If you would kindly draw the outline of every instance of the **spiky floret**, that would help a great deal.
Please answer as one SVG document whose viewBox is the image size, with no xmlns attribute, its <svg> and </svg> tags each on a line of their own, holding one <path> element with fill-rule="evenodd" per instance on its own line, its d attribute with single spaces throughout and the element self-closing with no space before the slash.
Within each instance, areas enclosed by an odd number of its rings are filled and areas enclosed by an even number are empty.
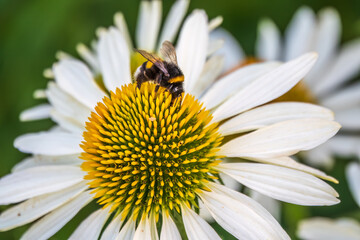
<svg viewBox="0 0 360 240">
<path fill-rule="evenodd" d="M 218 164 L 217 151 L 222 139 L 218 132 L 217 123 L 210 124 L 212 117 L 209 111 L 205 110 L 199 102 L 190 95 L 186 95 L 182 101 L 178 100 L 171 105 L 171 94 L 162 88 L 156 93 L 154 84 L 146 83 L 139 90 L 135 84 L 130 84 L 110 93 L 110 98 L 104 97 L 103 102 L 99 102 L 86 125 L 86 130 L 83 135 L 84 140 L 81 146 L 84 151 L 80 157 L 86 161 L 82 164 L 82 169 L 88 172 L 86 177 L 100 205 L 111 206 L 112 210 L 122 211 L 125 217 L 131 215 L 139 218 L 151 210 L 158 214 L 160 209 L 171 212 L 175 210 L 180 212 L 180 204 L 196 205 L 197 199 L 196 190 L 207 190 L 203 184 L 216 178 L 217 173 L 212 167 Z"/>
</svg>

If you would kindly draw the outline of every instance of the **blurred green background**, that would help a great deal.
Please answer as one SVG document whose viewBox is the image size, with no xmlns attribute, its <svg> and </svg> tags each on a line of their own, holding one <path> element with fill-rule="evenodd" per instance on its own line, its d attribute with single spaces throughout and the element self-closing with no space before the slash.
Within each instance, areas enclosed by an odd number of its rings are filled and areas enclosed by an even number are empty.
<svg viewBox="0 0 360 240">
<path fill-rule="evenodd" d="M 21 111 L 41 102 L 32 98 L 33 90 L 46 87 L 47 81 L 42 75 L 43 69 L 50 67 L 55 60 L 55 53 L 60 50 L 76 55 L 75 47 L 78 42 L 89 44 L 94 37 L 95 29 L 99 26 L 108 26 L 112 24 L 114 12 L 120 11 L 124 12 L 131 35 L 134 35 L 139 4 L 139 0 L 62 0 L 58 1 L 40 0 L 0 0 L 0 137 L 0 176 L 7 174 L 15 163 L 23 159 L 25 155 L 14 149 L 13 144 L 15 137 L 21 134 L 47 129 L 53 124 L 47 120 L 32 122 L 20 123 L 18 116 Z M 343 30 L 342 41 L 349 40 L 360 36 L 360 0 L 310 0 L 306 1 L 294 0 L 221 0 L 191 0 L 190 9 L 201 8 L 206 10 L 210 19 L 220 15 L 224 17 L 223 27 L 232 32 L 241 43 L 248 54 L 253 54 L 257 23 L 260 18 L 266 16 L 272 18 L 279 27 L 283 31 L 297 8 L 303 5 L 311 6 L 316 11 L 327 6 L 334 6 L 339 12 L 342 20 Z M 282 219 L 282 224 L 293 237 L 297 221 L 302 218 L 315 215 L 334 217 L 345 216 L 353 216 L 360 220 L 360 212 L 351 197 L 344 178 L 344 168 L 347 159 L 340 159 L 331 174 L 340 180 L 341 184 L 334 186 L 340 194 L 342 203 L 332 207 L 316 207 L 308 208 L 285 204 Z M 60 232 L 51 239 L 66 239 L 94 205 L 84 210 Z M 18 239 L 28 226 L 0 234 L 0 239 Z M 165 15 L 174 1 L 164 0 L 164 9 Z M 222 232 L 223 238 L 230 239 L 226 233 Z"/>
</svg>

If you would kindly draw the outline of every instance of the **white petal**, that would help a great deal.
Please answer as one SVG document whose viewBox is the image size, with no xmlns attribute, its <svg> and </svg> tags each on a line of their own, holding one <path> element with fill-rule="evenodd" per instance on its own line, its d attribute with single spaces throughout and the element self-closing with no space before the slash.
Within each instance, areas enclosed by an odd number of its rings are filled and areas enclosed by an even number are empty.
<svg viewBox="0 0 360 240">
<path fill-rule="evenodd" d="M 256 131 L 237 138 L 228 142 L 222 146 L 218 154 L 230 157 L 259 158 L 272 158 L 291 155 L 297 153 L 298 151 L 311 149 L 321 144 L 336 134 L 340 127 L 338 123 L 332 121 L 320 119 L 301 119 L 297 120 L 290 120 L 274 124 L 260 129 Z"/>
<path fill-rule="evenodd" d="M 232 96 L 257 78 L 267 73 L 276 68 L 280 64 L 273 62 L 268 62 L 266 63 L 261 63 L 249 65 L 239 69 L 225 76 L 219 80 L 215 82 L 213 86 L 201 97 L 201 101 L 208 110 L 215 107 L 224 101 L 228 98 Z"/>
<path fill-rule="evenodd" d="M 20 136 L 16 138 L 14 142 L 14 146 L 21 151 L 27 153 L 40 154 L 52 156 L 57 155 L 61 155 L 74 154 L 82 152 L 82 151 L 79 145 L 82 140 L 81 136 L 69 133 L 49 132 L 41 132 L 37 133 L 31 133 Z"/>
<path fill-rule="evenodd" d="M 245 57 L 245 55 L 241 47 L 237 41 L 229 32 L 222 28 L 217 28 L 219 29 L 216 29 L 210 33 L 210 41 L 221 39 L 224 40 L 224 44 L 222 48 L 218 50 L 215 54 L 217 55 L 224 56 L 225 60 L 223 72 L 227 72 L 232 69 L 239 65 L 241 62 Z"/>
<path fill-rule="evenodd" d="M 311 50 L 311 46 L 313 38 L 314 31 L 316 25 L 314 12 L 308 7 L 301 7 L 296 13 L 286 31 L 285 40 L 285 60 L 289 60 L 299 56 Z"/>
<path fill-rule="evenodd" d="M 130 53 L 126 41 L 124 37 L 120 32 L 120 31 L 114 28 L 110 28 L 106 33 L 101 34 L 99 42 L 99 55 L 100 67 L 103 75 L 105 87 L 110 91 L 114 91 L 122 85 L 126 84 L 131 83 L 130 62 Z"/>
<path fill-rule="evenodd" d="M 84 220 L 82 222 L 77 228 L 73 234 L 69 237 L 69 240 L 76 240 L 81 239 L 92 240 L 96 240 L 98 239 L 103 226 L 109 216 L 109 208 L 103 209 L 101 208 L 90 215 Z"/>
<path fill-rule="evenodd" d="M 100 38 L 101 35 L 105 33 L 106 33 L 107 29 L 104 27 L 98 27 L 95 32 L 98 38 Z M 96 40 L 95 43 L 93 40 L 92 44 L 93 43 L 92 45 L 94 46 L 94 49 L 97 49 L 95 46 L 99 44 L 96 44 Z"/>
<path fill-rule="evenodd" d="M 224 43 L 224 40 L 222 39 L 217 39 L 219 40 L 215 40 L 209 41 L 207 52 L 207 56 L 211 56 L 223 47 Z"/>
<path fill-rule="evenodd" d="M 53 79 L 55 77 L 53 72 L 51 68 L 46 68 L 48 69 L 44 69 L 43 74 L 44 77 L 46 78 Z M 41 94 L 40 95 L 41 97 Z"/>
<path fill-rule="evenodd" d="M 219 175 L 222 181 L 222 184 L 228 188 L 233 189 L 231 190 L 239 191 L 241 187 L 241 184 L 232 178 L 225 174 L 221 173 L 219 173 Z"/>
<path fill-rule="evenodd" d="M 337 121 L 342 125 L 342 129 L 351 131 L 355 131 L 360 130 L 360 120 L 359 122 L 360 116 L 360 107 L 357 108 L 342 110 L 335 111 L 335 115 L 336 121 Z"/>
<path fill-rule="evenodd" d="M 125 20 L 124 15 L 120 12 L 119 12 L 114 15 L 114 23 L 115 25 L 121 33 L 124 38 L 125 38 L 128 48 L 129 52 L 131 52 L 133 51 L 133 47 L 132 42 L 128 29 L 127 24 Z"/>
<path fill-rule="evenodd" d="M 219 27 L 222 23 L 223 22 L 223 18 L 222 16 L 218 16 L 214 18 L 209 21 L 208 25 L 208 29 L 210 32 L 214 30 Z"/>
<path fill-rule="evenodd" d="M 356 136 L 348 135 L 342 135 L 340 134 L 331 139 L 326 143 L 327 145 L 328 151 L 329 149 L 332 154 L 340 155 L 349 156 L 355 155 L 356 156 L 360 156 L 360 148 L 359 150 L 360 142 L 360 137 Z"/>
<path fill-rule="evenodd" d="M 154 51 L 157 38 L 158 38 L 158 34 L 161 22 L 162 14 L 162 1 L 141 1 L 136 32 L 136 36 L 137 48 L 146 50 L 151 52 Z"/>
<path fill-rule="evenodd" d="M 159 236 L 157 230 L 156 220 L 155 216 L 155 212 L 152 212 L 150 215 L 149 219 L 150 225 L 151 239 L 154 240 L 159 240 Z"/>
<path fill-rule="evenodd" d="M 36 167 L 17 172 L 7 175 L 0 179 L 0 205 L 2 205 L 19 202 L 38 195 L 54 192 L 71 186 L 82 181 L 85 174 L 79 167 L 71 166 L 39 166 L 41 167 Z"/>
<path fill-rule="evenodd" d="M 319 83 L 315 87 L 313 90 L 314 94 L 320 98 L 324 96 L 341 85 L 348 81 L 353 77 L 359 72 L 360 62 L 360 58 L 358 57 L 360 54 L 360 39 L 356 39 L 347 44 L 342 48 L 340 52 L 331 65 L 327 67 L 327 70 Z"/>
<path fill-rule="evenodd" d="M 84 132 L 85 128 L 84 123 L 81 123 L 77 120 L 72 117 L 69 117 L 59 112 L 55 109 L 52 109 L 51 114 L 50 112 L 51 117 L 51 121 L 52 120 L 57 123 L 60 127 L 64 129 L 68 132 L 80 135 Z"/>
<path fill-rule="evenodd" d="M 349 187 L 354 198 L 358 205 L 360 206 L 360 164 L 355 162 L 349 164 L 346 169 L 346 175 L 349 186 Z"/>
<path fill-rule="evenodd" d="M 80 183 L 60 191 L 53 193 L 42 195 L 32 198 L 6 210 L 0 215 L 0 231 L 6 231 L 33 221 L 64 204 L 75 197 L 88 188 L 85 182 Z"/>
<path fill-rule="evenodd" d="M 230 163 L 218 165 L 218 169 L 224 173 L 227 174 L 246 186 L 265 195 L 275 199 L 295 204 L 308 206 L 321 205 L 331 205 L 339 203 L 337 192 L 329 185 L 321 180 L 309 174 L 299 171 L 283 167 L 266 164 L 248 163 Z"/>
<path fill-rule="evenodd" d="M 93 72 L 99 73 L 99 63 L 97 57 L 85 44 L 81 43 L 79 43 L 76 47 L 76 49 L 78 53 L 86 62 L 92 68 Z"/>
<path fill-rule="evenodd" d="M 195 10 L 185 21 L 184 25 L 181 30 L 178 42 L 177 49 L 177 56 L 179 65 L 186 79 L 185 84 L 185 91 L 191 94 L 195 86 L 203 68 L 205 63 L 207 53 L 208 41 L 207 16 L 205 12 L 201 10 Z"/>
<path fill-rule="evenodd" d="M 317 58 L 317 53 L 309 53 L 303 55 L 300 57 L 283 64 L 253 81 L 242 89 L 218 108 L 213 114 L 213 121 L 219 121 L 227 118 L 252 108 L 270 101 L 284 94 L 299 82 L 308 72 L 314 64 Z"/>
<path fill-rule="evenodd" d="M 105 94 L 95 82 L 93 78 L 92 74 L 85 64 L 77 60 L 73 59 L 66 59 L 54 64 L 53 69 L 55 76 L 56 81 L 60 87 L 66 92 L 79 101 L 91 109 L 93 109 L 96 105 L 105 95 Z"/>
<path fill-rule="evenodd" d="M 161 44 L 166 40 L 173 42 L 179 29 L 180 25 L 182 22 L 184 18 L 188 8 L 190 0 L 178 0 L 173 4 L 169 12 L 165 21 L 163 29 L 159 39 L 159 43 Z"/>
<path fill-rule="evenodd" d="M 217 222 L 227 231 L 238 239 L 290 239 L 286 233 L 272 216 L 259 204 L 250 198 L 242 194 L 215 183 L 209 183 L 210 192 L 203 192 L 199 194 L 201 198 Z"/>
<path fill-rule="evenodd" d="M 52 107 L 48 104 L 41 104 L 36 106 L 25 110 L 21 112 L 20 116 L 20 120 L 23 121 L 29 121 L 45 119 L 50 117 L 50 111 Z"/>
<path fill-rule="evenodd" d="M 317 118 L 321 119 L 334 120 L 334 114 L 329 110 L 323 107 L 311 104 L 298 102 L 281 102 L 279 103 L 269 104 L 250 110 L 231 119 L 220 126 L 219 131 L 222 135 L 226 135 L 249 131 L 253 130 L 276 123 L 283 121 L 294 119 L 311 118 Z"/>
<path fill-rule="evenodd" d="M 48 131 L 48 132 L 55 133 L 68 133 L 68 131 L 60 126 L 54 125 L 56 126 L 51 127 Z"/>
<path fill-rule="evenodd" d="M 360 106 L 360 83 L 355 83 L 341 90 L 339 90 L 327 97 L 323 99 L 320 99 L 321 103 L 321 105 L 325 106 L 333 110 L 339 110 L 353 108 L 357 106 Z"/>
<path fill-rule="evenodd" d="M 348 218 L 344 218 L 336 220 L 324 218 L 317 217 L 315 218 L 305 219 L 300 222 L 299 227 L 297 233 L 298 237 L 305 240 L 317 240 L 321 239 L 332 240 L 360 240 L 360 224 L 356 220 Z"/>
<path fill-rule="evenodd" d="M 200 201 L 198 202 L 199 210 L 199 215 L 202 219 L 206 220 L 206 222 L 210 223 L 215 222 L 215 221 L 211 214 L 202 201 Z M 234 180 L 237 184 L 239 182 L 237 182 Z M 230 178 L 232 177 L 227 177 Z"/>
<path fill-rule="evenodd" d="M 152 240 L 151 235 L 151 228 L 150 224 L 151 224 L 148 218 L 147 217 L 143 217 L 138 225 L 134 235 L 133 240 Z"/>
<path fill-rule="evenodd" d="M 309 165 L 312 166 L 319 168 L 323 168 L 324 169 L 329 170 L 333 168 L 334 162 L 335 160 L 331 150 L 329 150 L 329 142 L 333 139 L 337 137 L 338 136 L 334 136 L 333 138 L 321 145 L 315 148 L 305 152 L 301 152 L 300 155 L 304 155 L 304 162 Z"/>
<path fill-rule="evenodd" d="M 33 98 L 36 99 L 46 99 L 46 94 L 44 89 L 38 89 L 34 91 L 33 94 Z"/>
<path fill-rule="evenodd" d="M 180 240 L 182 239 L 178 229 L 176 225 L 170 216 L 165 213 L 163 213 L 163 219 L 161 231 L 160 240 Z"/>
<path fill-rule="evenodd" d="M 55 57 L 59 60 L 75 60 L 76 58 L 70 54 L 62 51 L 57 51 Z"/>
<path fill-rule="evenodd" d="M 24 159 L 18 163 L 14 165 L 12 169 L 11 168 L 11 172 L 15 172 L 23 170 L 29 168 L 37 166 L 37 165 L 34 160 L 36 160 L 32 157 L 28 157 Z"/>
<path fill-rule="evenodd" d="M 121 214 L 118 215 L 118 216 L 112 219 L 112 220 L 106 228 L 103 233 L 100 240 L 115 240 L 118 235 L 120 231 L 120 227 L 122 223 L 121 218 Z"/>
<path fill-rule="evenodd" d="M 183 221 L 185 228 L 186 233 L 189 240 L 197 240 L 201 239 L 212 240 L 221 240 L 221 239 L 214 229 L 203 219 L 192 210 L 186 206 L 184 205 L 185 206 L 181 206 L 182 216 Z"/>
<path fill-rule="evenodd" d="M 75 165 L 80 166 L 80 164 L 84 161 L 80 159 L 78 154 L 75 155 L 51 156 L 39 155 L 34 155 L 31 157 L 26 158 L 14 166 L 11 171 L 14 172 L 20 171 L 26 169 L 39 166 L 52 165 Z"/>
<path fill-rule="evenodd" d="M 281 42 L 280 33 L 277 27 L 272 20 L 268 19 L 265 19 L 260 22 L 258 29 L 258 36 L 256 44 L 256 56 L 261 59 L 266 61 L 273 60 L 280 60 L 281 48 L 280 50 Z"/>
<path fill-rule="evenodd" d="M 133 221 L 131 220 L 132 218 L 130 216 L 130 220 L 131 221 L 127 221 L 127 223 L 122 227 L 120 232 L 117 237 L 116 240 L 133 239 L 135 232 L 135 221 Z"/>
<path fill-rule="evenodd" d="M 320 11 L 319 15 L 319 19 L 317 28 L 314 33 L 314 38 L 311 50 L 317 52 L 319 55 L 319 59 L 313 68 L 305 79 L 305 80 L 311 89 L 319 79 L 320 80 L 324 74 L 324 72 L 328 71 L 328 66 L 332 59 L 333 59 L 336 48 L 341 36 L 341 24 L 339 16 L 336 10 L 332 8 L 327 8 Z"/>
<path fill-rule="evenodd" d="M 236 191 L 239 191 L 241 187 L 241 184 L 237 181 L 229 176 L 223 173 L 219 173 L 219 175 L 222 181 L 223 185 L 227 187 Z M 214 222 L 215 220 L 211 214 L 202 201 L 200 201 L 198 202 L 199 208 L 199 213 L 200 217 L 210 223 Z"/>
<path fill-rule="evenodd" d="M 79 211 L 93 199 L 93 196 L 88 192 L 84 192 L 74 199 L 47 215 L 38 221 L 29 228 L 21 238 L 23 240 L 28 239 L 45 240 L 49 238 L 62 228 L 65 224 L 71 220 Z"/>
<path fill-rule="evenodd" d="M 309 165 L 325 167 L 327 169 L 331 169 L 333 166 L 335 160 L 334 157 L 336 155 L 348 157 L 354 157 L 360 156 L 360 148 L 359 150 L 360 142 L 360 137 L 351 135 L 338 134 L 332 138 L 328 141 L 318 147 L 311 150 L 303 153 L 301 153 L 305 155 L 305 160 Z"/>
<path fill-rule="evenodd" d="M 197 98 L 199 98 L 204 91 L 210 86 L 211 86 L 221 73 L 224 63 L 224 58 L 220 56 L 212 56 L 207 60 L 202 72 L 194 89 L 192 94 Z"/>
<path fill-rule="evenodd" d="M 280 157 L 278 158 L 274 158 L 254 159 L 248 159 L 257 162 L 266 163 L 280 166 L 293 169 L 307 173 L 315 176 L 322 179 L 336 183 L 339 181 L 332 177 L 327 175 L 323 172 L 319 170 L 300 163 L 296 161 L 289 157 Z M 306 152 L 307 153 L 310 151 Z"/>
<path fill-rule="evenodd" d="M 85 126 L 85 123 L 90 115 L 91 109 L 87 107 L 68 94 L 59 87 L 54 82 L 50 82 L 46 91 L 47 98 L 56 111 L 58 113 L 65 117 L 69 118 L 75 123 L 79 125 Z"/>
<path fill-rule="evenodd" d="M 249 196 L 257 202 L 261 204 L 277 221 L 280 221 L 281 213 L 281 202 L 279 201 L 262 194 L 253 190 L 250 190 L 250 192 Z"/>
</svg>

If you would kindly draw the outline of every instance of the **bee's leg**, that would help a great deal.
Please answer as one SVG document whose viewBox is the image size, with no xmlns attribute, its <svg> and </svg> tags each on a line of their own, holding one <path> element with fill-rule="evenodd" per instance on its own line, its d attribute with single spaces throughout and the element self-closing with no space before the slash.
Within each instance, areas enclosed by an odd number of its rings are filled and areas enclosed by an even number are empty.
<svg viewBox="0 0 360 240">
<path fill-rule="evenodd" d="M 158 89 L 159 91 L 160 83 L 162 78 L 162 74 L 161 71 L 157 77 L 156 76 L 155 83 L 157 84 L 155 88 L 155 93 L 157 93 Z"/>
<path fill-rule="evenodd" d="M 176 106 L 178 100 L 179 102 L 180 100 L 180 105 L 182 101 L 183 94 L 176 93 L 172 93 L 172 98 L 170 106 L 173 106 L 175 104 Z"/>
<path fill-rule="evenodd" d="M 137 82 L 137 86 L 140 90 L 142 84 L 142 80 L 138 79 L 137 78 L 136 84 Z"/>
<path fill-rule="evenodd" d="M 160 85 L 156 85 L 155 90 L 155 92 L 156 94 L 159 89 Z"/>
<path fill-rule="evenodd" d="M 161 71 L 158 76 L 156 78 L 155 82 L 160 85 L 161 81 L 163 77 L 163 73 Z"/>
</svg>

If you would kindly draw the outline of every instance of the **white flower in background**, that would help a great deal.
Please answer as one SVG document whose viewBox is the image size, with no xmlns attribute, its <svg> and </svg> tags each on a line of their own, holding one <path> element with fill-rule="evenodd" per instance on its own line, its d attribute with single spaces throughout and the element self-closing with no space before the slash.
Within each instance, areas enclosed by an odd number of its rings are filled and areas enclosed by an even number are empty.
<svg viewBox="0 0 360 240">
<path fill-rule="evenodd" d="M 303 7 L 298 10 L 286 31 L 284 40 L 281 36 L 277 27 L 269 18 L 260 22 L 258 30 L 258 38 L 256 43 L 255 58 L 246 58 L 244 52 L 234 38 L 226 31 L 222 29 L 216 29 L 211 35 L 211 39 L 225 39 L 225 46 L 216 53 L 225 56 L 226 69 L 229 70 L 241 67 L 245 64 L 255 61 L 271 61 L 276 60 L 287 61 L 310 51 L 319 52 L 319 59 L 308 75 L 293 89 L 277 100 L 280 101 L 302 101 L 315 103 L 331 108 L 335 113 L 336 119 L 342 126 L 342 131 L 335 137 L 313 150 L 301 153 L 308 164 L 329 168 L 334 164 L 334 155 L 360 157 L 360 135 L 356 133 L 360 130 L 360 83 L 349 83 L 360 71 L 360 39 L 356 39 L 339 47 L 339 43 L 341 35 L 341 22 L 336 10 L 332 8 L 327 8 L 320 11 L 317 17 L 309 7 Z M 348 172 L 352 173 L 349 182 L 355 193 L 354 197 L 359 202 L 360 186 L 351 179 L 357 178 L 355 172 L 359 163 L 353 163 Z M 278 202 L 255 193 L 256 199 L 274 209 L 279 209 Z"/>
<path fill-rule="evenodd" d="M 353 219 L 347 218 L 343 218 L 335 220 L 330 219 L 326 218 L 322 218 L 316 217 L 318 218 L 312 218 L 301 221 L 298 230 L 297 234 L 300 239 L 309 240 L 360 240 L 360 223 Z"/>
<path fill-rule="evenodd" d="M 260 61 L 271 61 L 276 60 L 287 61 L 310 51 L 319 52 L 319 59 L 312 70 L 305 78 L 298 93 L 300 96 L 288 95 L 286 100 L 305 101 L 311 101 L 334 110 L 336 119 L 342 126 L 342 131 L 329 141 L 317 148 L 305 154 L 309 164 L 332 167 L 334 155 L 349 156 L 360 156 L 360 136 L 352 133 L 360 130 L 360 87 L 360 83 L 349 83 L 360 72 L 360 39 L 353 40 L 340 47 L 339 43 L 341 35 L 341 22 L 337 11 L 331 7 L 321 10 L 317 16 L 309 7 L 302 7 L 296 13 L 286 31 L 284 39 L 281 38 L 280 32 L 277 27 L 269 18 L 260 22 L 259 26 L 255 52 L 255 58 Z M 218 52 L 225 56 L 226 68 L 230 69 L 247 60 L 241 48 L 229 33 L 221 29 L 216 29 L 210 39 L 225 39 L 226 45 Z"/>
<path fill-rule="evenodd" d="M 354 219 L 350 218 L 342 218 L 335 220 L 327 218 L 316 217 L 307 219 L 300 221 L 298 228 L 297 234 L 301 239 L 308 240 L 360 240 L 360 222 Z M 354 162 L 347 165 L 347 177 L 350 190 L 356 202 L 360 207 L 360 194 L 359 190 L 360 176 L 360 164 Z"/>
<path fill-rule="evenodd" d="M 349 187 L 354 199 L 360 208 L 360 163 L 358 162 L 351 162 L 347 167 L 346 171 L 346 175 Z"/>
<path fill-rule="evenodd" d="M 153 84 L 145 84 L 138 90 L 132 82 L 131 73 L 139 66 L 138 59 L 132 51 L 131 42 L 124 19 L 121 14 L 116 15 L 115 21 L 117 28 L 99 29 L 99 41 L 95 43 L 93 53 L 81 44 L 79 50 L 86 63 L 64 54 L 46 75 L 53 75 L 55 81 L 50 83 L 44 93 L 50 104 L 38 106 L 23 113 L 22 120 L 40 119 L 49 116 L 58 125 L 48 131 L 23 135 L 16 139 L 15 148 L 32 155 L 16 165 L 10 174 L 0 179 L 0 205 L 19 203 L 0 214 L 0 230 L 5 231 L 37 220 L 23 235 L 22 239 L 47 239 L 58 231 L 92 200 L 96 199 L 102 208 L 89 215 L 71 235 L 70 239 L 99 239 L 123 239 L 182 239 L 174 221 L 183 222 L 188 239 L 221 239 L 211 226 L 196 213 L 199 202 L 206 207 L 212 216 L 226 231 L 240 239 L 290 239 L 274 218 L 259 204 L 250 198 L 223 185 L 218 179 L 219 174 L 227 175 L 244 185 L 274 199 L 302 205 L 332 205 L 339 202 L 337 192 L 321 179 L 337 182 L 322 172 L 292 160 L 289 156 L 301 151 L 311 149 L 323 143 L 337 132 L 340 125 L 334 121 L 332 112 L 325 108 L 306 103 L 286 102 L 262 105 L 284 94 L 301 80 L 316 62 L 317 54 L 309 53 L 282 64 L 274 62 L 262 63 L 242 68 L 218 80 L 215 84 L 211 85 L 221 72 L 221 58 L 211 54 L 221 45 L 219 41 L 209 42 L 209 33 L 221 22 L 219 18 L 209 22 L 204 11 L 196 10 L 185 20 L 177 42 L 178 63 L 185 76 L 185 97 L 170 107 L 171 96 L 162 89 L 155 93 Z M 188 5 L 188 1 L 177 1 L 169 13 L 158 43 L 156 39 L 161 17 L 161 1 L 142 1 L 136 39 L 138 48 L 154 51 L 162 40 L 174 40 L 176 34 Z M 36 91 L 36 96 L 44 95 L 42 91 Z M 201 97 L 199 101 L 188 93 Z"/>
<path fill-rule="evenodd" d="M 300 221 L 297 232 L 298 237 L 305 240 L 360 240 L 360 222 L 354 219 L 350 218 L 342 218 L 334 220 L 334 219 L 318 217 L 314 217 Z M 349 187 L 352 194 L 356 202 L 360 207 L 360 185 L 360 164 L 353 162 L 348 165 L 346 170 Z"/>
</svg>

